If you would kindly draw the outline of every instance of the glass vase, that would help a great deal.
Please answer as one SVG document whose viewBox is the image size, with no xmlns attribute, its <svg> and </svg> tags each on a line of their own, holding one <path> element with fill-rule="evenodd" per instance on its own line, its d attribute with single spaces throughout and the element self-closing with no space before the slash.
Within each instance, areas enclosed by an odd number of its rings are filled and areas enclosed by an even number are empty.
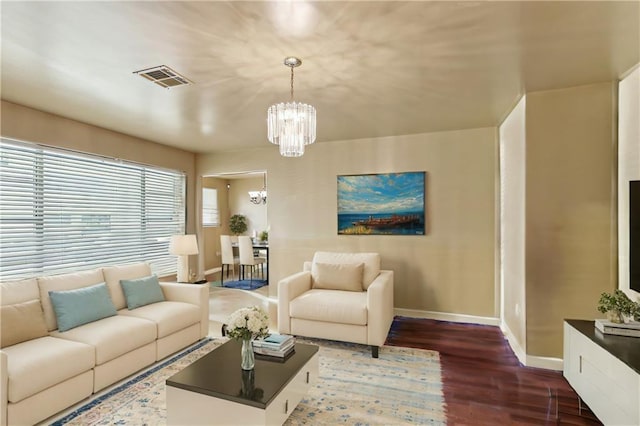
<svg viewBox="0 0 640 426">
<path fill-rule="evenodd" d="M 608 320 L 614 323 L 622 323 L 623 319 L 621 313 L 617 310 L 610 310 L 607 312 L 607 316 Z"/>
<path fill-rule="evenodd" d="M 241 366 L 242 370 L 250 370 L 254 369 L 255 364 L 254 351 L 253 353 L 252 343 L 251 339 L 242 339 L 241 358 Z"/>
</svg>

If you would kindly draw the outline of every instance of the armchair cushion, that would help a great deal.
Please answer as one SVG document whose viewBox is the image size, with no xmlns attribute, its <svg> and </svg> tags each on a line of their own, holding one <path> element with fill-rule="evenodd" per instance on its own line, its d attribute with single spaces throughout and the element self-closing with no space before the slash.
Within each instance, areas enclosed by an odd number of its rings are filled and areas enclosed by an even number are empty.
<svg viewBox="0 0 640 426">
<path fill-rule="evenodd" d="M 363 291 L 362 282 L 364 263 L 329 263 L 313 262 L 311 271 L 312 277 L 312 288 L 317 289 L 327 289 L 334 290 L 355 291 L 360 292 Z"/>
<path fill-rule="evenodd" d="M 314 254 L 313 263 L 318 263 L 345 264 L 364 263 L 362 282 L 363 288 L 366 290 L 380 273 L 380 257 L 378 253 L 352 253 L 330 252 L 323 252 L 319 251 Z"/>
<path fill-rule="evenodd" d="M 290 302 L 290 317 L 299 319 L 328 322 L 342 324 L 367 325 L 367 292 L 361 292 L 332 290 L 314 289 L 306 292 Z"/>
</svg>

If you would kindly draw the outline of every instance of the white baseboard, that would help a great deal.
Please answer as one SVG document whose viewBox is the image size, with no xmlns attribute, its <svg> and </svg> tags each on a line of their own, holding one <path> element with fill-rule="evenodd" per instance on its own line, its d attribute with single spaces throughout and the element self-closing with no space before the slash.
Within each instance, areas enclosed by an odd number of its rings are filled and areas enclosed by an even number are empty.
<svg viewBox="0 0 640 426">
<path fill-rule="evenodd" d="M 559 358 L 535 356 L 527 354 L 525 349 L 521 346 L 506 323 L 501 322 L 500 327 L 513 351 L 520 362 L 525 366 L 529 367 L 540 368 L 559 371 L 563 371 L 563 359 Z"/>
<path fill-rule="evenodd" d="M 559 371 L 563 371 L 563 359 L 560 358 L 546 357 L 527 355 L 527 361 L 525 365 L 529 367 L 540 368 Z"/>
<path fill-rule="evenodd" d="M 526 351 L 520 345 L 507 325 L 498 318 L 492 317 L 484 317 L 460 314 L 444 313 L 440 312 L 395 308 L 394 311 L 395 315 L 419 318 L 431 319 L 445 321 L 486 325 L 499 326 L 519 361 L 525 366 L 530 367 L 547 369 L 561 371 L 563 370 L 563 360 L 558 358 L 534 356 L 526 354 Z"/>
<path fill-rule="evenodd" d="M 431 311 L 415 310 L 411 309 L 395 308 L 394 311 L 395 315 L 417 318 L 422 318 L 454 322 L 468 323 L 477 324 L 498 326 L 500 322 L 499 318 L 474 316 L 470 315 L 446 313 Z"/>
</svg>

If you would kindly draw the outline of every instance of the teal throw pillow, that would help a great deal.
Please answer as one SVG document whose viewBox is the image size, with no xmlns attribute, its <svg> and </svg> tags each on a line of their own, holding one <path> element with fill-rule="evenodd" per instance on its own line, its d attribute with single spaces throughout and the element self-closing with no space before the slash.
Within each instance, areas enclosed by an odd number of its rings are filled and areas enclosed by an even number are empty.
<svg viewBox="0 0 640 426">
<path fill-rule="evenodd" d="M 91 286 L 73 290 L 61 291 L 50 291 L 49 295 L 56 317 L 59 331 L 63 332 L 79 326 L 88 323 L 104 318 L 116 315 L 117 313 L 109 293 L 106 283 L 101 283 Z"/>
<path fill-rule="evenodd" d="M 160 286 L 158 278 L 155 274 L 144 278 L 128 280 L 120 280 L 127 304 L 128 309 L 130 310 L 153 303 L 160 302 L 165 300 L 164 295 Z"/>
</svg>

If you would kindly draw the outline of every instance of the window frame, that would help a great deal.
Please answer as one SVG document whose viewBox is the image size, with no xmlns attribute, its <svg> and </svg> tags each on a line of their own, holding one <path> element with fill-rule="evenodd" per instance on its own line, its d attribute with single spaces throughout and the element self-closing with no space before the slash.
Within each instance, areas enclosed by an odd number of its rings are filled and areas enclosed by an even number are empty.
<svg viewBox="0 0 640 426">
<path fill-rule="evenodd" d="M 220 218 L 219 205 L 218 192 L 217 188 L 203 187 L 202 190 L 202 227 L 221 227 Z M 215 200 L 213 207 L 209 208 L 205 203 L 210 199 Z M 208 217 L 214 217 L 215 219 L 211 221 L 212 222 L 207 221 Z M 212 191 L 214 195 L 211 197 L 207 197 L 207 193 L 211 193 Z M 207 212 L 211 209 L 211 213 Z"/>
<path fill-rule="evenodd" d="M 175 274 L 177 260 L 168 251 L 170 235 L 184 234 L 186 227 L 187 176 L 185 172 L 93 154 L 80 152 L 2 137 L 0 141 L 0 267 L 0 280 L 15 280 L 129 263 L 148 262 L 153 272 L 160 276 Z"/>
</svg>

